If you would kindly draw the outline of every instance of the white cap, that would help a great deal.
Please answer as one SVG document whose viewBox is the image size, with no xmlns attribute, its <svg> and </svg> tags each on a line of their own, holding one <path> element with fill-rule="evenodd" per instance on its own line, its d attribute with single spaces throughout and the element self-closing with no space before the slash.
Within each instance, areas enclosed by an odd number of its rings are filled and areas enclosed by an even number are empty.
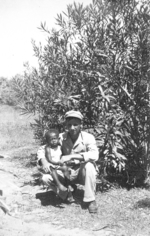
<svg viewBox="0 0 150 236">
<path fill-rule="evenodd" d="M 65 117 L 66 119 L 70 117 L 72 117 L 77 118 L 81 120 L 83 119 L 83 116 L 80 111 L 71 110 L 71 111 L 66 112 Z"/>
</svg>

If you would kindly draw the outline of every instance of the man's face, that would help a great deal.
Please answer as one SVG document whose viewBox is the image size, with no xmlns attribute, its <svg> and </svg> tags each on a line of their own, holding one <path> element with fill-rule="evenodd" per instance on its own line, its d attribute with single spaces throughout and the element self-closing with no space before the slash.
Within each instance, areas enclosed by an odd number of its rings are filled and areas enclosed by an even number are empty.
<svg viewBox="0 0 150 236">
<path fill-rule="evenodd" d="M 66 121 L 67 128 L 69 133 L 72 138 L 76 138 L 79 134 L 81 129 L 81 120 L 77 118 L 71 118 Z"/>
</svg>

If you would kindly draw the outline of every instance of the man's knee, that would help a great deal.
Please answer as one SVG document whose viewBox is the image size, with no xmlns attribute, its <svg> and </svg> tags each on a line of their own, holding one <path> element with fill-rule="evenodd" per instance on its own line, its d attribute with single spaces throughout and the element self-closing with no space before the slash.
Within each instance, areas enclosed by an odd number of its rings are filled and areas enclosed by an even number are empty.
<svg viewBox="0 0 150 236">
<path fill-rule="evenodd" d="M 93 163 L 89 162 L 88 161 L 85 165 L 85 167 L 84 167 L 86 172 L 92 173 L 96 173 L 95 167 Z"/>
<path fill-rule="evenodd" d="M 96 169 L 94 163 L 88 162 L 87 164 L 86 162 L 85 169 L 85 179 L 91 178 L 90 179 L 95 182 L 96 180 Z"/>
<path fill-rule="evenodd" d="M 95 181 L 96 175 L 96 170 L 94 164 L 90 162 L 86 162 L 88 163 L 84 163 L 84 164 L 81 168 L 80 172 L 79 177 L 81 184 L 85 184 L 85 179 L 90 178 L 91 180 L 92 178 L 94 182 Z"/>
</svg>

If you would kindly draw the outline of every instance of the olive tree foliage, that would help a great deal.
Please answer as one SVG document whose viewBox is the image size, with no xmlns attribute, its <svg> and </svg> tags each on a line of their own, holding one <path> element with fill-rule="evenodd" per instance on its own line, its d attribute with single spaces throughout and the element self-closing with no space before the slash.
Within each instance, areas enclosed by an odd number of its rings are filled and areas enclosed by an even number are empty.
<svg viewBox="0 0 150 236">
<path fill-rule="evenodd" d="M 102 173 L 121 173 L 129 183 L 135 184 L 138 179 L 144 179 L 149 172 L 148 166 L 149 162 L 150 131 L 150 104 L 149 100 L 150 94 L 150 58 L 149 54 L 150 50 L 150 14 L 149 1 L 131 0 L 94 0 L 87 7 L 77 3 L 67 6 L 67 11 L 57 15 L 57 29 L 48 29 L 45 23 L 41 23 L 40 29 L 47 34 L 47 40 L 45 45 L 37 45 L 33 41 L 33 47 L 35 55 L 38 59 L 39 63 L 39 70 L 35 69 L 27 69 L 23 80 L 15 80 L 15 85 L 18 95 L 24 102 L 23 112 L 29 112 L 37 113 L 39 117 L 33 126 L 36 138 L 40 139 L 43 143 L 43 135 L 45 131 L 51 127 L 58 127 L 61 132 L 64 126 L 64 116 L 65 112 L 71 109 L 80 110 L 84 116 L 84 123 L 83 128 L 94 134 L 96 138 L 100 154 L 99 161 Z"/>
</svg>

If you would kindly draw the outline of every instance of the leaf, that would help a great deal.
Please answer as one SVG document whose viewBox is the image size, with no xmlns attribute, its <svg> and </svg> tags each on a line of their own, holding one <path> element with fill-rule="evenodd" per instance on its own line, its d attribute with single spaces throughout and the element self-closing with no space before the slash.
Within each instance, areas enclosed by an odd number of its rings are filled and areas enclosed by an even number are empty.
<svg viewBox="0 0 150 236">
<path fill-rule="evenodd" d="M 115 133 L 114 131 L 115 135 L 117 135 L 121 137 L 125 136 L 119 131 L 115 131 Z"/>
<path fill-rule="evenodd" d="M 114 149 L 113 147 L 113 151 L 116 157 L 121 160 L 127 160 L 127 158 L 123 155 L 117 152 L 115 147 Z"/>
</svg>

